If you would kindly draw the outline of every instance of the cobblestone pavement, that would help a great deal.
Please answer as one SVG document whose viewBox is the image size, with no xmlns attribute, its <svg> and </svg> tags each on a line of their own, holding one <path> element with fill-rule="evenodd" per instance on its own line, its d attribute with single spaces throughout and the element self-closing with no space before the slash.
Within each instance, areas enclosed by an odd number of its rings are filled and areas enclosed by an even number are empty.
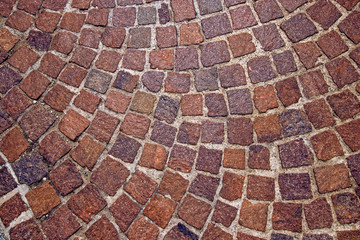
<svg viewBox="0 0 360 240">
<path fill-rule="evenodd" d="M 0 239 L 78 239 L 158 239 L 191 240 L 195 239 L 292 240 L 360 240 L 360 80 L 360 0 L 58 0 L 0 0 L 0 217 Z"/>
</svg>

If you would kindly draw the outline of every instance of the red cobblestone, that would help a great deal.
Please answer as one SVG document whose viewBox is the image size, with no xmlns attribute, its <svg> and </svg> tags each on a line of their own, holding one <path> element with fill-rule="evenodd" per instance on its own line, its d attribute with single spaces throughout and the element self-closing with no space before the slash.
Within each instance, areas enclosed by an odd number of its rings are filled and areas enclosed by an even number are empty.
<svg viewBox="0 0 360 240">
<path fill-rule="evenodd" d="M 74 32 L 79 33 L 84 23 L 86 16 L 85 14 L 75 13 L 65 13 L 60 23 L 60 27 L 66 30 L 68 30 Z"/>
<path fill-rule="evenodd" d="M 145 204 L 151 196 L 155 190 L 157 186 L 157 183 L 152 179 L 141 171 L 137 170 L 130 180 L 126 185 L 124 189 L 126 191 L 137 200 L 140 204 Z"/>
<path fill-rule="evenodd" d="M 22 11 L 19 11 L 19 10 L 12 13 L 7 20 L 5 24 L 10 27 L 18 30 L 22 32 L 24 32 L 33 24 L 34 20 L 34 18 L 30 15 Z"/>
<path fill-rule="evenodd" d="M 329 204 L 325 198 L 319 198 L 309 203 L 304 205 L 304 212 L 309 228 L 312 229 L 330 228 L 331 227 L 333 222 L 333 218 L 331 213 L 331 209 Z"/>
<path fill-rule="evenodd" d="M 178 210 L 178 216 L 185 221 L 185 222 L 198 229 L 201 229 L 209 215 L 211 210 L 211 206 L 203 201 L 200 200 L 196 198 L 189 194 L 184 199 Z"/>
<path fill-rule="evenodd" d="M 321 63 L 317 63 L 319 57 L 322 55 L 320 50 L 316 47 L 315 43 L 308 41 L 310 42 L 305 42 L 299 43 L 293 46 L 301 61 L 307 69 L 313 68 L 314 67 L 320 64 Z"/>
<path fill-rule="evenodd" d="M 14 119 L 16 120 L 31 104 L 31 100 L 24 95 L 22 92 L 18 87 L 14 87 L 4 96 L 0 102 L 0 107 L 9 115 Z"/>
<path fill-rule="evenodd" d="M 25 237 L 27 237 L 29 239 L 36 239 L 43 240 L 44 238 L 39 227 L 36 223 L 34 219 L 30 219 L 30 220 L 25 221 L 17 225 L 10 230 L 10 235 L 11 239 L 22 239 Z"/>
<path fill-rule="evenodd" d="M 119 120 L 101 111 L 98 111 L 89 127 L 88 132 L 87 130 L 88 133 L 93 135 L 97 140 L 108 143 L 116 128 L 119 123 Z"/>
<path fill-rule="evenodd" d="M 70 155 L 77 163 L 83 167 L 87 167 L 88 169 L 92 170 L 98 159 L 102 153 L 105 149 L 105 146 L 97 142 L 90 137 L 91 136 L 85 135 L 81 140 L 78 146 L 71 151 Z"/>
<path fill-rule="evenodd" d="M 235 219 L 237 214 L 237 208 L 227 204 L 220 201 L 217 201 L 216 203 L 214 212 L 211 220 L 215 222 L 220 223 L 226 227 L 229 227 Z"/>
<path fill-rule="evenodd" d="M 19 86 L 28 96 L 34 99 L 38 99 L 47 88 L 50 83 L 50 81 L 43 75 L 37 71 L 32 71 L 21 83 Z"/>
<path fill-rule="evenodd" d="M 317 156 L 320 160 L 326 161 L 334 157 L 343 155 L 344 153 L 338 139 L 333 131 L 327 131 L 320 133 L 310 138 L 315 152 Z"/>
<path fill-rule="evenodd" d="M 264 232 L 266 229 L 268 212 L 268 208 L 269 204 L 263 203 L 258 203 L 254 204 L 249 201 L 245 200 L 244 201 L 241 208 L 240 215 L 239 224 L 245 227 L 256 230 Z"/>
<path fill-rule="evenodd" d="M 332 31 L 322 36 L 318 39 L 317 43 L 323 52 L 331 59 L 332 59 L 347 51 L 349 49 L 348 48 L 344 41 L 343 41 L 338 33 L 334 31 Z"/>
<path fill-rule="evenodd" d="M 327 29 L 331 27 L 337 20 L 337 19 L 341 17 L 341 12 L 330 2 L 324 0 L 320 0 L 306 10 L 307 12 L 313 20 L 320 24 L 322 28 Z M 323 14 L 319 14 L 320 11 Z"/>
<path fill-rule="evenodd" d="M 115 227 L 114 226 L 104 214 L 99 220 L 92 225 L 91 226 L 85 233 L 85 234 L 90 240 L 101 239 L 115 240 L 118 239 L 118 233 Z"/>
<path fill-rule="evenodd" d="M 90 121 L 78 113 L 71 109 L 70 109 L 64 116 L 60 122 L 59 125 L 59 130 L 68 137 L 72 140 L 73 140 L 77 137 L 87 128 L 90 123 Z"/>
<path fill-rule="evenodd" d="M 360 125 L 360 120 L 354 120 L 352 121 L 336 127 L 336 129 L 345 143 L 349 146 L 352 151 L 356 151 L 356 150 L 360 149 L 360 142 L 359 144 L 360 136 L 360 130 L 359 123 Z"/>
<path fill-rule="evenodd" d="M 90 11 L 89 9 L 87 20 L 86 18 L 86 23 L 91 24 L 97 26 L 106 26 L 108 22 L 109 10 L 107 9 L 91 9 Z"/>
<path fill-rule="evenodd" d="M 22 46 L 10 57 L 9 62 L 9 64 L 16 68 L 21 72 L 23 73 L 27 71 L 39 58 L 39 55 L 33 51 L 29 48 L 24 46 Z"/>
<path fill-rule="evenodd" d="M 130 199 L 127 195 L 123 194 L 110 206 L 110 210 L 113 215 L 115 219 L 116 223 L 123 232 L 125 232 L 136 217 L 137 216 L 141 209 L 134 201 Z"/>
<path fill-rule="evenodd" d="M 20 194 L 18 193 L 5 202 L 0 206 L 0 216 L 1 220 L 5 226 L 6 227 L 8 227 L 13 220 L 20 216 L 21 213 L 27 210 L 26 204 L 25 203 L 21 198 Z"/>
<path fill-rule="evenodd" d="M 222 183 L 222 187 L 220 192 L 220 196 L 225 199 L 232 201 L 239 199 L 242 195 L 242 191 L 245 179 L 245 177 L 241 175 L 238 175 L 234 173 L 226 171 L 223 175 Z"/>
<path fill-rule="evenodd" d="M 169 158 L 168 167 L 180 172 L 189 173 L 191 170 L 195 160 L 196 155 L 196 151 L 184 146 L 178 145 L 174 145 L 170 154 Z"/>
<path fill-rule="evenodd" d="M 144 215 L 148 217 L 158 225 L 163 228 L 165 228 L 169 222 L 174 212 L 176 207 L 176 203 L 169 199 L 157 194 L 155 194 L 150 200 L 148 204 L 146 206 L 144 210 Z"/>
<path fill-rule="evenodd" d="M 273 228 L 277 230 L 286 230 L 294 232 L 301 232 L 302 230 L 302 204 L 294 203 L 287 203 L 275 202 L 273 205 L 274 210 L 273 211 L 272 220 Z"/>
<path fill-rule="evenodd" d="M 250 27 L 258 24 L 249 6 L 240 6 L 240 7 L 230 10 L 231 20 L 232 18 L 233 27 L 235 30 Z"/>
<path fill-rule="evenodd" d="M 127 233 L 128 238 L 131 240 L 143 239 L 146 240 L 157 239 L 157 238 L 159 234 L 159 229 L 153 224 L 148 221 L 143 217 L 138 217 L 140 218 L 136 219 L 129 229 Z"/>
<path fill-rule="evenodd" d="M 164 195 L 170 195 L 172 199 L 178 202 L 179 202 L 185 193 L 189 184 L 189 181 L 183 178 L 180 174 L 176 173 L 172 173 L 171 171 L 165 171 L 164 176 L 162 180 L 158 189 L 158 192 Z"/>
<path fill-rule="evenodd" d="M 351 184 L 349 176 L 349 172 L 345 165 L 343 164 L 337 164 L 335 165 L 324 166 L 320 167 L 314 168 L 314 172 L 316 181 L 318 187 L 318 191 L 321 193 L 325 193 L 335 191 L 342 189 L 347 188 L 351 186 Z"/>
<path fill-rule="evenodd" d="M 313 71 L 305 73 L 299 76 L 299 79 L 301 84 L 303 88 L 303 92 L 305 97 L 310 98 L 316 96 L 322 95 L 328 92 L 328 88 L 329 88 L 324 79 L 324 77 L 320 70 L 315 70 L 317 71 Z"/>
<path fill-rule="evenodd" d="M 44 10 L 38 15 L 38 17 L 35 22 L 36 27 L 42 31 L 52 33 L 56 28 L 60 20 L 61 16 L 61 14 Z"/>
<path fill-rule="evenodd" d="M 44 102 L 54 109 L 58 111 L 62 111 L 66 109 L 72 99 L 74 95 L 75 94 L 65 87 L 59 84 L 57 84 L 45 95 L 44 100 Z"/>
<path fill-rule="evenodd" d="M 247 196 L 249 199 L 265 201 L 273 201 L 275 198 L 275 180 L 274 178 L 255 175 L 248 175 L 247 190 Z"/>
<path fill-rule="evenodd" d="M 0 149 L 2 152 L 7 158 L 9 162 L 13 162 L 18 159 L 23 152 L 29 147 L 29 144 L 22 134 L 19 127 L 15 127 L 7 133 L 0 143 Z"/>
<path fill-rule="evenodd" d="M 89 112 L 90 113 L 94 113 L 101 100 L 98 96 L 91 93 L 85 90 L 81 90 L 80 94 L 76 97 L 74 101 L 74 105 L 80 108 L 85 111 Z"/>
</svg>

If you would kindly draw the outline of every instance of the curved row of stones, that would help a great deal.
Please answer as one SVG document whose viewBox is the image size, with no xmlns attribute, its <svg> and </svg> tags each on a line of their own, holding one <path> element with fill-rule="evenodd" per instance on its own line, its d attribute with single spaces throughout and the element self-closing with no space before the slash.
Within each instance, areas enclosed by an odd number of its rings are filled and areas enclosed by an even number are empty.
<svg viewBox="0 0 360 240">
<path fill-rule="evenodd" d="M 0 239 L 191 239 L 352 240 L 360 238 L 360 154 L 359 84 L 360 48 L 360 0 L 58 0 L 2 0 L 0 4 L 0 177 Z"/>
</svg>

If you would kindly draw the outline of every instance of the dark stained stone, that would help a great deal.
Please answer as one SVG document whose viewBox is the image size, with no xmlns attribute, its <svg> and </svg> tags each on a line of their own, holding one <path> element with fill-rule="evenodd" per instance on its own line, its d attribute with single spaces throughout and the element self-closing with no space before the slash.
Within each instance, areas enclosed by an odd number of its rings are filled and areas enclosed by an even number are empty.
<svg viewBox="0 0 360 240">
<path fill-rule="evenodd" d="M 16 162 L 12 164 L 14 171 L 17 176 L 20 183 L 25 183 L 29 185 L 41 180 L 43 177 L 47 176 L 48 172 L 47 166 L 46 165 L 43 161 L 43 157 L 37 152 L 33 152 L 25 156 Z"/>
</svg>

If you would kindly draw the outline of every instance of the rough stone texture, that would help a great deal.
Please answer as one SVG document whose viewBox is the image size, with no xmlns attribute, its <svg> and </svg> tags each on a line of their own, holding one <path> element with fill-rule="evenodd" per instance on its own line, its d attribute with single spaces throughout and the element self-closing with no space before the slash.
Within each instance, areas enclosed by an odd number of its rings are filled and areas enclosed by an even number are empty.
<svg viewBox="0 0 360 240">
<path fill-rule="evenodd" d="M 25 239 L 23 238 L 30 239 L 36 239 L 43 240 L 44 238 L 39 227 L 36 223 L 34 219 L 30 219 L 28 220 L 23 222 L 10 229 L 10 235 L 11 239 Z"/>
<path fill-rule="evenodd" d="M 304 211 L 306 220 L 310 229 L 330 228 L 331 227 L 333 222 L 333 218 L 331 213 L 331 209 L 329 204 L 325 198 L 319 198 L 309 203 L 304 205 Z"/>
<path fill-rule="evenodd" d="M 203 146 L 201 146 L 199 150 L 198 156 L 196 162 L 196 169 L 199 170 L 211 173 L 216 174 L 218 173 L 221 165 L 222 153 L 222 151 L 220 150 L 213 149 L 209 149 Z"/>
<path fill-rule="evenodd" d="M 331 131 L 327 131 L 320 133 L 312 137 L 311 140 L 313 147 L 318 159 L 325 161 L 329 160 L 334 157 L 343 155 L 344 153 L 342 148 L 335 133 Z"/>
<path fill-rule="evenodd" d="M 345 165 L 343 164 L 338 164 L 334 165 L 325 166 L 314 168 L 314 172 L 318 190 L 321 193 L 325 193 L 335 191 L 346 188 L 351 186 L 351 184 L 349 176 L 349 172 Z"/>
<path fill-rule="evenodd" d="M 75 93 L 71 91 L 67 88 L 59 84 L 57 84 L 45 95 L 44 102 L 54 109 L 58 111 L 63 111 L 69 104 Z"/>
<path fill-rule="evenodd" d="M 139 165 L 146 167 L 155 169 L 159 170 L 163 170 L 167 159 L 168 153 L 166 149 L 163 146 L 154 144 L 150 144 L 146 143 L 143 150 L 139 163 Z"/>
<path fill-rule="evenodd" d="M 294 43 L 300 41 L 309 37 L 317 33 L 318 32 L 315 26 L 307 17 L 303 12 L 292 17 L 280 25 L 281 29 L 284 30 L 289 39 Z"/>
<path fill-rule="evenodd" d="M 61 120 L 59 124 L 59 130 L 68 137 L 72 140 L 73 140 L 77 137 L 87 128 L 90 123 L 88 119 L 71 109 L 64 116 Z"/>
<path fill-rule="evenodd" d="M 2 152 L 7 158 L 9 162 L 13 162 L 18 159 L 23 152 L 29 147 L 29 142 L 25 139 L 20 130 L 19 127 L 15 127 L 8 132 L 1 141 L 0 144 L 0 149 Z"/>
<path fill-rule="evenodd" d="M 22 77 L 20 75 L 10 68 L 6 66 L 4 66 L 0 68 L 0 91 L 3 95 L 4 94 L 9 90 L 16 84 L 18 84 L 22 79 Z"/>
<path fill-rule="evenodd" d="M 130 180 L 126 185 L 124 189 L 126 191 L 132 196 L 141 204 L 145 204 L 155 190 L 157 186 L 157 183 L 152 179 L 144 173 L 138 170 L 137 170 Z"/>
<path fill-rule="evenodd" d="M 212 221 L 219 223 L 220 223 L 226 227 L 229 227 L 231 224 L 235 219 L 237 213 L 237 209 L 236 208 L 232 206 L 227 204 L 220 201 L 217 201 L 216 203 L 214 212 L 212 217 Z"/>
<path fill-rule="evenodd" d="M 352 151 L 356 151 L 356 150 L 360 149 L 359 138 L 360 129 L 359 124 L 360 121 L 358 120 L 354 120 L 336 127 L 336 129 L 345 143 L 349 146 Z"/>
<path fill-rule="evenodd" d="M 256 230 L 265 232 L 266 226 L 266 225 L 268 213 L 268 204 L 264 203 L 261 203 L 253 204 L 245 199 L 244 201 L 241 208 L 240 215 L 239 224 L 245 227 Z"/>
<path fill-rule="evenodd" d="M 169 159 L 168 166 L 173 169 L 177 171 L 188 173 L 190 172 L 194 163 L 196 155 L 196 151 L 184 146 L 178 145 L 174 145 L 174 146 L 170 154 Z"/>
<path fill-rule="evenodd" d="M 335 83 L 338 87 L 338 88 L 342 88 L 347 85 L 352 83 L 358 80 L 360 75 L 357 73 L 354 67 L 349 61 L 349 60 L 344 57 L 341 57 L 329 62 L 325 65 L 330 75 Z"/>
<path fill-rule="evenodd" d="M 311 152 L 307 146 L 305 144 L 303 139 L 297 139 L 299 140 L 295 140 L 279 145 L 278 147 L 279 155 L 281 162 L 283 168 L 289 168 L 296 167 L 305 166 L 309 165 L 313 163 L 313 156 Z"/>
<path fill-rule="evenodd" d="M 0 206 L 0 217 L 5 226 L 8 227 L 12 221 L 18 217 L 23 212 L 27 210 L 27 207 L 25 203 L 21 198 L 20 194 L 18 192 L 17 194 L 4 203 Z"/>
<path fill-rule="evenodd" d="M 275 198 L 275 186 L 274 179 L 270 177 L 266 177 L 254 175 L 248 175 L 247 189 L 247 193 L 246 194 L 248 199 L 267 201 L 273 201 Z"/>
<path fill-rule="evenodd" d="M 136 217 L 140 211 L 141 209 L 134 201 L 130 199 L 127 195 L 123 194 L 110 206 L 110 210 L 114 217 L 117 224 L 121 230 L 125 232 Z"/>
<path fill-rule="evenodd" d="M 257 139 L 259 143 L 268 142 L 272 142 L 281 138 L 281 131 L 282 131 L 279 120 L 279 116 L 277 115 L 267 115 L 269 116 L 256 118 L 254 121 L 254 129 L 257 135 Z"/>
<path fill-rule="evenodd" d="M 101 239 L 114 240 L 118 239 L 118 234 L 115 227 L 114 226 L 105 215 L 102 217 L 89 228 L 85 233 L 85 234 L 90 240 Z"/>
<path fill-rule="evenodd" d="M 146 206 L 144 210 L 144 215 L 148 217 L 158 225 L 164 229 L 170 220 L 174 212 L 176 207 L 176 203 L 171 200 L 160 195 L 156 194 L 151 198 L 149 202 Z"/>
<path fill-rule="evenodd" d="M 185 221 L 185 222 L 198 229 L 202 228 L 210 212 L 211 208 L 211 206 L 205 202 L 198 199 L 189 194 L 184 199 L 178 210 L 178 216 Z"/>
<path fill-rule="evenodd" d="M 176 173 L 172 173 L 171 171 L 166 171 L 158 189 L 158 192 L 164 195 L 170 195 L 172 199 L 178 202 L 180 201 L 183 195 L 184 195 L 189 184 L 189 181 L 183 178 L 180 174 Z"/>
<path fill-rule="evenodd" d="M 272 67 L 271 68 L 271 63 L 269 58 L 265 56 L 260 56 L 262 57 L 257 57 L 250 60 L 247 64 L 248 72 L 250 79 L 252 83 L 256 83 L 269 81 L 275 77 L 275 74 Z"/>
<path fill-rule="evenodd" d="M 343 225 L 346 224 L 356 223 L 360 218 L 360 213 L 358 210 L 360 203 L 357 197 L 353 193 L 345 192 L 346 193 L 341 193 L 333 195 L 332 196 L 331 198 L 334 208 L 338 222 Z"/>
<path fill-rule="evenodd" d="M 233 201 L 238 199 L 241 198 L 244 181 L 245 180 L 244 176 L 238 175 L 231 172 L 224 172 L 223 176 L 222 187 L 220 194 L 221 197 L 230 201 Z"/>
<path fill-rule="evenodd" d="M 281 195 L 283 200 L 292 200 L 309 199 L 313 197 L 311 189 L 311 183 L 309 174 L 305 173 L 295 173 L 291 174 L 280 174 L 278 180 Z"/>
<path fill-rule="evenodd" d="M 50 83 L 50 81 L 43 75 L 39 72 L 37 71 L 32 71 L 21 83 L 19 86 L 27 95 L 33 99 L 38 99 L 43 93 L 47 88 Z"/>
<path fill-rule="evenodd" d="M 282 131 L 283 135 L 287 137 L 291 136 L 300 135 L 310 132 L 312 129 L 311 125 L 307 118 L 306 114 L 302 111 L 290 109 L 291 110 L 287 110 L 280 114 L 280 123 L 282 126 Z"/>
<path fill-rule="evenodd" d="M 273 211 L 272 220 L 273 228 L 277 230 L 286 230 L 294 232 L 301 232 L 302 230 L 302 204 L 294 203 L 287 203 L 275 202 L 273 205 L 274 209 Z"/>
<path fill-rule="evenodd" d="M 333 110 L 336 114 L 341 120 L 345 120 L 351 118 L 355 115 L 360 112 L 360 103 L 357 97 L 352 93 L 348 90 L 344 91 L 327 97 L 327 100 Z"/>
<path fill-rule="evenodd" d="M 202 197 L 208 199 L 209 201 L 213 201 L 214 200 L 214 196 L 218 187 L 220 180 L 221 179 L 209 176 L 207 176 L 202 174 L 198 174 L 191 184 L 188 191 L 200 197 Z"/>
<path fill-rule="evenodd" d="M 87 131 L 88 133 L 93 135 L 97 140 L 108 143 L 116 128 L 119 123 L 119 120 L 101 111 L 98 111 L 89 127 Z"/>
</svg>

